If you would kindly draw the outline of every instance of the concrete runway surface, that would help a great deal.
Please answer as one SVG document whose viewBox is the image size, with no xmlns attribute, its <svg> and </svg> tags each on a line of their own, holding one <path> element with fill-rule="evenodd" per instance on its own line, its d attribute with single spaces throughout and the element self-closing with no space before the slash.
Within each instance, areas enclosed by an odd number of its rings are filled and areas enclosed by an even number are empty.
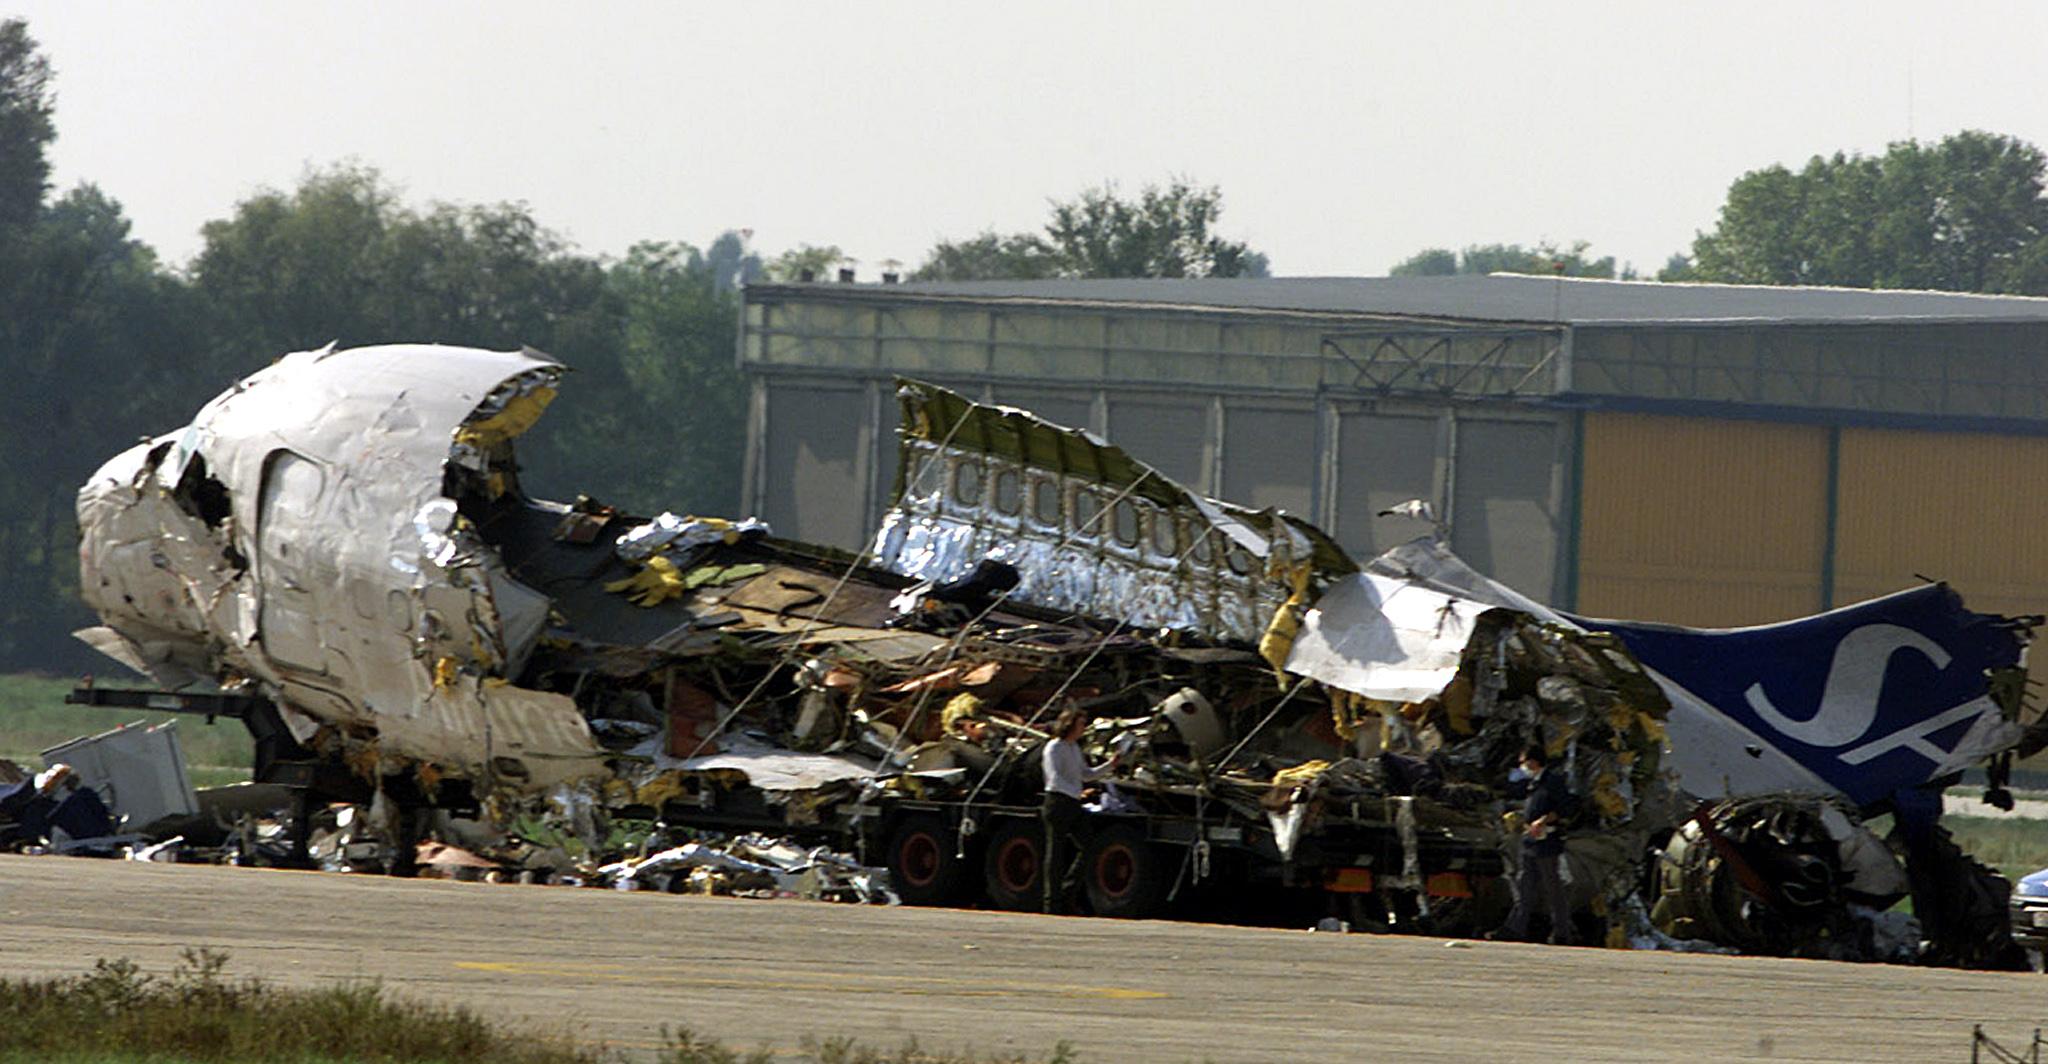
<svg viewBox="0 0 2048 1064">
<path fill-rule="evenodd" d="M 0 939 L 11 975 L 84 972 L 99 958 L 129 957 L 152 971 L 170 969 L 183 946 L 225 949 L 231 975 L 260 975 L 291 983 L 371 977 L 404 994 L 471 1005 L 493 1016 L 631 1049 L 657 1046 L 659 1025 L 685 1025 L 739 1048 L 794 1050 L 803 1035 L 849 1035 L 893 1051 L 911 1034 L 927 1047 L 1044 1054 L 1065 1038 L 1086 1062 L 1417 1060 L 1726 1061 L 1967 1061 L 1973 1022 L 2004 1043 L 2024 1045 L 2048 1018 L 2048 982 L 2043 976 L 1971 973 L 1869 965 L 1597 950 L 964 911 L 709 898 L 0 855 Z"/>
</svg>

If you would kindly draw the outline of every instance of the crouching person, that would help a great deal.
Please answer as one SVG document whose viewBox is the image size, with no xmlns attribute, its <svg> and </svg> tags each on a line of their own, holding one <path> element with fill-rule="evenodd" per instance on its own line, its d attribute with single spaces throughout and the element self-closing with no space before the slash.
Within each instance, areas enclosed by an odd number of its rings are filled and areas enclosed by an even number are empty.
<svg viewBox="0 0 2048 1064">
<path fill-rule="evenodd" d="M 115 819 L 95 790 L 82 786 L 72 766 L 57 763 L 31 779 L 0 790 L 0 817 L 15 822 L 0 842 L 9 845 L 27 845 L 55 840 L 55 833 L 72 840 L 103 838 L 115 832 Z"/>
</svg>

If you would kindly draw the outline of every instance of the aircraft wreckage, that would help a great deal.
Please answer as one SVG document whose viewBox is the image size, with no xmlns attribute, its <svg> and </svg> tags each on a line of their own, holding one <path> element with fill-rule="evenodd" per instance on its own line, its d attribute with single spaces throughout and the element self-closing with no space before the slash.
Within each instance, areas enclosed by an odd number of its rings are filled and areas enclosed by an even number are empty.
<svg viewBox="0 0 2048 1064">
<path fill-rule="evenodd" d="M 79 700 L 178 707 L 243 719 L 257 739 L 257 775 L 300 796 L 289 857 L 303 859 L 321 808 L 342 801 L 406 855 L 446 810 L 501 825 L 538 817 L 594 841 L 612 818 L 652 818 L 689 844 L 609 864 L 614 879 L 774 869 L 776 838 L 859 853 L 908 902 L 1036 907 L 1044 874 L 1037 751 L 1061 708 L 1085 708 L 1091 756 L 1119 755 L 1089 817 L 1081 868 L 1088 909 L 1107 916 L 1183 911 L 1456 934 L 1490 928 L 1504 910 L 1516 845 L 1504 786 L 1524 744 L 1542 743 L 1580 797 L 1566 856 L 1579 919 L 1596 941 L 1989 966 L 2013 964 L 2001 880 L 1959 853 L 1936 824 L 1940 789 L 1966 768 L 1989 765 L 1995 798 L 2012 757 L 2042 746 L 2043 728 L 2023 715 L 2024 648 L 2035 619 L 1977 615 L 1939 583 L 1787 624 L 1712 632 L 1566 616 L 1487 579 L 1428 537 L 1361 564 L 1306 521 L 1202 497 L 1091 434 L 904 380 L 897 501 L 862 555 L 778 539 L 761 523 L 541 501 L 523 491 L 512 445 L 553 399 L 565 368 L 535 352 L 389 346 L 294 353 L 237 383 L 183 427 L 108 461 L 79 494 L 83 594 L 103 622 L 79 637 L 154 681 L 158 693 L 82 689 Z M 1927 944 L 1880 913 L 1912 892 Z M 1898 820 L 1889 844 L 1864 824 L 1884 812 Z"/>
</svg>

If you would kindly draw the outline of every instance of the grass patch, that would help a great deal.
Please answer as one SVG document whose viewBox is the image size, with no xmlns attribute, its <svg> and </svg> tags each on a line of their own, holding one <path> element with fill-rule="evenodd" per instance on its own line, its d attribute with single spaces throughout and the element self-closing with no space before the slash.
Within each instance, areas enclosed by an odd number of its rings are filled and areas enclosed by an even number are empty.
<svg viewBox="0 0 2048 1064">
<path fill-rule="evenodd" d="M 65 741 L 139 721 L 153 724 L 174 718 L 195 786 L 210 786 L 247 780 L 253 761 L 253 745 L 243 724 L 225 717 L 209 725 L 204 717 L 188 714 L 68 705 L 62 699 L 75 685 L 74 680 L 23 674 L 0 674 L 0 755 L 31 769 L 41 768 L 40 751 Z M 128 685 L 127 677 L 116 677 L 118 685 Z"/>
<path fill-rule="evenodd" d="M 511 1064 L 596 1064 L 606 1058 L 566 1038 L 500 1031 L 466 1008 L 429 1005 L 391 999 L 376 983 L 354 983 L 311 989 L 282 988 L 254 979 L 231 980 L 225 976 L 226 954 L 202 949 L 184 951 L 182 964 L 168 976 L 145 975 L 130 960 L 100 961 L 91 974 L 69 978 L 0 981 L 0 1042 L 10 1059 L 101 1061 L 217 1061 L 306 1062 L 372 1060 L 398 1062 L 502 1061 Z"/>
<path fill-rule="evenodd" d="M 228 1061 L 273 1064 L 336 1064 L 365 1061 L 405 1064 L 484 1062 L 511 1064 L 613 1064 L 629 1059 L 613 1049 L 580 1045 L 567 1033 L 553 1034 L 497 1027 L 465 1007 L 429 1005 L 392 997 L 373 981 L 306 989 L 284 988 L 256 979 L 229 979 L 225 973 L 227 954 L 202 948 L 184 950 L 180 965 L 166 976 L 145 974 L 130 960 L 102 960 L 86 976 L 0 980 L 0 1064 L 205 1064 Z M 1046 1058 L 924 1051 L 913 1039 L 896 1051 L 877 1050 L 848 1038 L 803 1038 L 797 1060 L 826 1064 L 1079 1064 L 1071 1048 L 1063 1042 Z M 771 1064 L 792 1059 L 766 1048 L 739 1051 L 685 1029 L 663 1029 L 654 1064 Z"/>
<path fill-rule="evenodd" d="M 1943 816 L 1941 824 L 1949 830 L 1963 850 L 2016 882 L 2019 878 L 2048 866 L 2048 821 L 2020 818 L 1992 818 L 1951 815 Z"/>
</svg>

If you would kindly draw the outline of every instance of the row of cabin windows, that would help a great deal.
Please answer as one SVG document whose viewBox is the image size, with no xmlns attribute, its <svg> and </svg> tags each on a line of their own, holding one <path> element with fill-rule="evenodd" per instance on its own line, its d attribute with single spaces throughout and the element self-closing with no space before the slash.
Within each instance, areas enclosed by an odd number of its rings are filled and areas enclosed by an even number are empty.
<svg viewBox="0 0 2048 1064">
<path fill-rule="evenodd" d="M 1031 516 L 1042 525 L 1067 528 L 1075 540 L 1095 540 L 1106 532 L 1120 545 L 1133 549 L 1147 542 L 1155 553 L 1186 558 L 1198 567 L 1212 564 L 1220 552 L 1232 571 L 1244 576 L 1256 570 L 1254 559 L 1240 546 L 1225 543 L 1221 534 L 1207 528 L 1195 529 L 1195 523 L 1127 498 L 1117 500 L 1105 520 L 1101 510 L 1116 494 L 1080 485 L 1064 485 L 1056 478 L 1033 476 L 1028 481 Z M 951 496 L 960 506 L 981 506 L 986 488 L 988 505 L 1004 516 L 1018 517 L 1026 503 L 1021 471 L 1013 467 L 1000 468 L 990 478 L 980 463 L 959 460 L 952 464 L 950 483 Z"/>
</svg>

